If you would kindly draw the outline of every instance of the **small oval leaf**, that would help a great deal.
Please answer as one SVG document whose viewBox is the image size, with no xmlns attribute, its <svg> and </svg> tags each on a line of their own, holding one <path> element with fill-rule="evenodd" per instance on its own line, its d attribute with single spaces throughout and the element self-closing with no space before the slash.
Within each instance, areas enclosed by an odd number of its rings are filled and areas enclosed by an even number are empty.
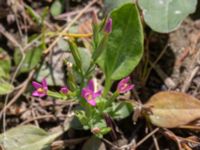
<svg viewBox="0 0 200 150">
<path fill-rule="evenodd" d="M 149 117 L 149 118 L 152 124 L 153 124 L 160 127 L 168 128 L 172 128 L 179 127 L 183 125 L 185 125 L 199 118 L 200 118 L 200 101 L 197 99 L 191 96 L 184 93 L 168 91 L 169 92 L 160 92 L 152 96 L 149 101 L 145 104 L 145 108 L 150 108 L 150 113 L 145 114 Z"/>
<path fill-rule="evenodd" d="M 62 12 L 64 8 L 64 7 L 61 1 L 59 0 L 55 0 L 51 6 L 50 11 L 52 15 L 52 16 L 56 16 L 62 13 Z"/>
</svg>

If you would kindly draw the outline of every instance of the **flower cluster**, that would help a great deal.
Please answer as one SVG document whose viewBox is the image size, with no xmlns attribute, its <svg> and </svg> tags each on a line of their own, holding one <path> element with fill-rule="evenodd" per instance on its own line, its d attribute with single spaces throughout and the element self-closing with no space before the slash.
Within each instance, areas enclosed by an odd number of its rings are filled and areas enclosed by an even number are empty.
<svg viewBox="0 0 200 150">
<path fill-rule="evenodd" d="M 114 80 L 108 80 L 112 78 L 109 76 L 105 76 L 105 85 L 103 89 L 97 89 L 94 80 L 90 79 L 97 63 L 99 58 L 105 50 L 109 41 L 114 34 L 115 36 L 116 26 L 113 27 L 113 22 L 117 21 L 110 18 L 106 18 L 102 24 L 98 24 L 96 18 L 95 18 L 93 22 L 93 40 L 91 57 L 91 61 L 87 69 L 82 64 L 85 59 L 82 59 L 79 49 L 74 40 L 70 39 L 69 44 L 71 51 L 71 55 L 73 58 L 73 67 L 69 66 L 68 82 L 70 89 L 66 86 L 61 87 L 59 91 L 50 91 L 45 78 L 40 83 L 33 81 L 32 84 L 35 89 L 32 94 L 32 96 L 40 97 L 49 96 L 53 97 L 57 99 L 68 100 L 66 99 L 76 100 L 81 106 L 75 110 L 75 115 L 86 130 L 90 129 L 92 133 L 96 135 L 101 138 L 106 134 L 112 130 L 109 124 L 109 118 L 114 119 L 122 119 L 128 116 L 131 112 L 127 111 L 130 107 L 127 102 L 118 101 L 117 97 L 121 94 L 128 92 L 134 88 L 134 85 L 130 81 L 130 77 L 126 77 L 119 82 L 114 93 L 110 92 Z M 82 81 L 78 84 L 74 81 Z M 74 75 L 74 73 L 78 74 L 79 76 Z"/>
<path fill-rule="evenodd" d="M 82 89 L 81 96 L 92 106 L 96 106 L 96 98 L 102 95 L 102 90 L 96 91 L 95 90 L 94 80 L 90 80 L 87 86 Z M 32 83 L 33 87 L 34 85 L 35 91 L 33 91 L 32 95 L 38 97 L 42 97 L 46 96 L 48 91 L 48 87 L 47 83 L 45 79 L 44 80 L 43 78 L 42 83 L 40 83 L 33 81 Z M 117 90 L 116 92 L 119 93 L 125 93 L 133 89 L 134 87 L 134 85 L 129 83 L 130 81 L 130 77 L 127 77 L 123 79 L 118 83 Z M 68 87 L 64 86 L 65 87 L 61 87 L 60 92 L 61 93 L 67 95 L 69 91 Z"/>
<path fill-rule="evenodd" d="M 92 106 L 96 106 L 96 98 L 102 95 L 102 90 L 96 91 L 95 90 L 94 80 L 90 80 L 87 86 L 82 89 L 81 96 Z M 33 81 L 32 83 L 33 87 L 34 85 L 35 91 L 33 91 L 32 96 L 41 97 L 43 97 L 47 95 L 48 91 L 48 86 L 46 80 L 47 79 L 43 79 L 41 83 L 40 83 Z M 116 92 L 119 93 L 125 93 L 133 89 L 134 87 L 134 85 L 129 83 L 130 81 L 130 77 L 127 77 L 123 79 L 118 83 L 117 90 Z M 67 93 L 68 95 L 69 90 L 67 86 L 63 86 L 65 87 L 61 87 L 60 92 L 61 93 L 66 95 Z"/>
</svg>

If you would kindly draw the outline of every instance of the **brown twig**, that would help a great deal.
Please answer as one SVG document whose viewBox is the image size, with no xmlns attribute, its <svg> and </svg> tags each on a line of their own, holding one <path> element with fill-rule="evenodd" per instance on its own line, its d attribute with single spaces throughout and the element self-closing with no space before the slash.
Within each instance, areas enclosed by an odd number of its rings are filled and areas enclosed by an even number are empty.
<svg viewBox="0 0 200 150">
<path fill-rule="evenodd" d="M 142 144 L 143 143 L 149 138 L 157 132 L 159 131 L 159 128 L 157 128 L 152 131 L 141 140 L 138 142 L 134 148 L 136 148 Z"/>
<path fill-rule="evenodd" d="M 184 83 L 181 91 L 184 92 L 186 92 L 188 90 L 193 79 L 198 72 L 200 68 L 199 66 L 196 66 L 192 71 L 191 73 L 190 71 L 190 75 L 187 79 L 187 81 L 186 79 Z"/>
<path fill-rule="evenodd" d="M 54 118 L 55 120 L 56 116 L 55 116 L 53 115 L 42 115 L 44 116 L 39 116 L 32 118 L 29 119 L 21 123 L 20 125 L 24 125 L 31 122 L 38 120 L 49 118 Z M 63 116 L 65 115 L 59 115 L 59 116 L 56 117 L 65 117 Z"/>
<path fill-rule="evenodd" d="M 176 86 L 175 82 L 169 77 L 167 75 L 160 67 L 159 65 L 154 65 L 150 60 L 149 62 L 150 64 L 156 72 L 164 82 L 166 86 L 170 89 L 174 89 Z"/>
</svg>

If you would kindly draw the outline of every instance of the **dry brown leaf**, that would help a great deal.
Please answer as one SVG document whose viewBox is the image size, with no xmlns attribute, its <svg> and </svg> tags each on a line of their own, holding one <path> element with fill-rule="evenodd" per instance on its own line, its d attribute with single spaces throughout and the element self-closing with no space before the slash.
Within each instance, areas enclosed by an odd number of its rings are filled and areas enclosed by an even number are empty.
<svg viewBox="0 0 200 150">
<path fill-rule="evenodd" d="M 150 108 L 150 112 L 146 114 L 149 119 L 151 123 L 159 127 L 170 128 L 181 127 L 179 126 L 185 125 L 199 118 L 200 118 L 200 101 L 197 99 L 191 96 L 184 93 L 168 91 L 169 92 L 160 92 L 152 96 L 149 101 L 145 104 L 145 108 Z"/>
</svg>

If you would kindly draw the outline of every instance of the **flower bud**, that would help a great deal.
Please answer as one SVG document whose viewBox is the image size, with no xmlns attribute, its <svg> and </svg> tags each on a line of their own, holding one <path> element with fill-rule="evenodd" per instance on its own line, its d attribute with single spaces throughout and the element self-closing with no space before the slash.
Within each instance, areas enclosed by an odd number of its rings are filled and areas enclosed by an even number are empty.
<svg viewBox="0 0 200 150">
<path fill-rule="evenodd" d="M 69 92 L 69 89 L 65 86 L 61 88 L 60 91 L 61 93 L 66 94 Z"/>
<path fill-rule="evenodd" d="M 108 18 L 105 25 L 104 31 L 107 33 L 111 33 L 112 31 L 112 19 L 110 18 Z"/>
</svg>

